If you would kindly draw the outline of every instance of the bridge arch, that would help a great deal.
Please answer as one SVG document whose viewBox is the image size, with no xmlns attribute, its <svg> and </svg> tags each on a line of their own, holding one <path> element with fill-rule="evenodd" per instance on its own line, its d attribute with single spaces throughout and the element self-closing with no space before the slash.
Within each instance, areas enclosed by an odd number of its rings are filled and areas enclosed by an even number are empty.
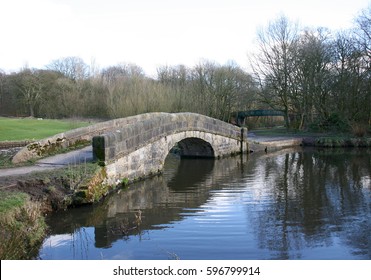
<svg viewBox="0 0 371 280">
<path fill-rule="evenodd" d="M 215 149 L 216 150 L 210 142 L 212 142 L 211 139 L 206 137 L 206 133 L 202 133 L 197 131 L 187 131 L 189 132 L 177 133 L 165 138 L 167 148 L 162 155 L 159 162 L 160 167 L 162 168 L 167 156 L 170 154 L 174 148 L 176 153 L 182 158 L 216 158 L 215 153 Z"/>
<path fill-rule="evenodd" d="M 192 137 L 194 138 L 186 138 L 177 143 L 177 145 L 180 151 L 180 153 L 179 153 L 181 157 L 195 157 L 210 158 L 214 158 L 215 154 L 214 149 L 210 143 L 200 138 L 196 138 Z"/>
</svg>

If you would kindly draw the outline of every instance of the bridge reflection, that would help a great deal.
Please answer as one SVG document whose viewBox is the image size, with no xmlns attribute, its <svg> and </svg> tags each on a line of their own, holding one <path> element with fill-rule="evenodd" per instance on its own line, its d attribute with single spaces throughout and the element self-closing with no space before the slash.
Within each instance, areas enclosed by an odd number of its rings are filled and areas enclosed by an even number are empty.
<svg viewBox="0 0 371 280">
<path fill-rule="evenodd" d="M 81 227 L 95 227 L 95 247 L 104 248 L 108 247 L 117 240 L 128 237 L 124 227 L 130 227 L 135 224 L 135 215 L 140 208 L 142 212 L 142 222 L 140 226 L 140 231 L 131 230 L 128 235 L 138 235 L 142 231 L 154 229 L 159 229 L 159 226 L 181 220 L 185 208 L 189 214 L 210 199 L 210 189 L 220 189 L 219 184 L 212 183 L 226 178 L 225 173 L 232 177 L 234 172 L 241 173 L 240 169 L 247 160 L 246 156 L 235 157 L 225 160 L 203 159 L 176 159 L 173 155 L 169 155 L 165 164 L 164 175 L 157 176 L 131 185 L 127 189 L 116 192 L 108 196 L 98 205 L 77 208 L 64 212 L 54 214 L 49 223 L 51 230 L 50 235 L 73 233 Z"/>
</svg>

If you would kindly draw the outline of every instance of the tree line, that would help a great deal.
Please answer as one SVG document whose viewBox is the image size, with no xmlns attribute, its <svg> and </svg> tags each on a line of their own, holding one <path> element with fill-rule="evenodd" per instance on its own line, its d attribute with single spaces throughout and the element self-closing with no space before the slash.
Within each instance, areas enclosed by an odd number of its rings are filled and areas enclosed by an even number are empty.
<svg viewBox="0 0 371 280">
<path fill-rule="evenodd" d="M 120 64 L 102 69 L 97 69 L 87 64 L 79 57 L 65 57 L 53 61 L 43 69 L 25 68 L 9 74 L 0 71 L 0 115 L 11 116 L 26 116 L 52 118 L 82 117 L 87 118 L 115 118 L 156 111 L 173 112 L 196 112 L 226 121 L 230 120 L 236 112 L 252 109 L 271 109 L 284 111 L 287 128 L 300 129 L 314 128 L 323 130 L 333 128 L 344 130 L 356 125 L 370 126 L 371 120 L 371 6 L 359 14 L 352 29 L 334 33 L 324 28 L 301 28 L 282 15 L 257 32 L 258 52 L 249 55 L 251 69 L 249 73 L 234 62 L 222 65 L 207 59 L 192 67 L 182 65 L 158 67 L 156 78 L 148 77 L 140 66 L 132 64 Z"/>
<path fill-rule="evenodd" d="M 187 67 L 183 65 L 158 67 L 156 79 L 146 76 L 142 68 L 133 64 L 121 64 L 93 72 L 89 66 L 79 57 L 67 57 L 50 62 L 46 69 L 32 69 L 26 68 L 16 73 L 6 74 L 1 74 L 1 115 L 24 116 L 55 118 L 80 117 L 111 118 L 125 117 L 142 113 L 159 111 L 170 112 L 180 112 L 184 111 L 200 113 L 224 120 L 229 120 L 232 113 L 237 110 L 248 108 L 255 90 L 252 76 L 244 71 L 236 64 L 221 65 L 210 61 L 203 61 L 193 67 Z"/>
</svg>

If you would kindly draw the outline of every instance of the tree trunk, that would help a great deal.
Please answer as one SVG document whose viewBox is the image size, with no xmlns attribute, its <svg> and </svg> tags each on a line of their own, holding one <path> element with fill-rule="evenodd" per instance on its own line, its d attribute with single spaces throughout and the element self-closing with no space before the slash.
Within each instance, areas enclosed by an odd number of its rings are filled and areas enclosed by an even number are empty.
<svg viewBox="0 0 371 280">
<path fill-rule="evenodd" d="M 32 117 L 33 119 L 34 115 L 34 106 L 31 104 L 29 104 L 30 117 Z"/>
<path fill-rule="evenodd" d="M 289 114 L 287 106 L 284 111 L 284 115 L 285 125 L 287 130 L 290 129 L 290 121 Z"/>
</svg>

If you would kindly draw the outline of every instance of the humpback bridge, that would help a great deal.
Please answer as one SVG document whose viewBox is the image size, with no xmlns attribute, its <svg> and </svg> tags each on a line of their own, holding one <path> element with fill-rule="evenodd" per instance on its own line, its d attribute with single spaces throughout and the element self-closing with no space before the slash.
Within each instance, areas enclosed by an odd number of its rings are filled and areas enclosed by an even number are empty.
<svg viewBox="0 0 371 280">
<path fill-rule="evenodd" d="M 193 113 L 178 113 L 174 114 L 164 113 L 150 113 L 132 117 L 132 121 L 121 127 L 117 127 L 114 131 L 108 132 L 98 136 L 94 136 L 92 142 L 94 159 L 99 161 L 105 165 L 108 183 L 114 184 L 123 179 L 131 181 L 158 173 L 162 170 L 166 158 L 172 148 L 176 147 L 179 151 L 181 157 L 202 157 L 217 158 L 246 152 L 248 150 L 247 143 L 247 130 L 216 119 Z"/>
<path fill-rule="evenodd" d="M 247 143 L 247 130 L 222 121 L 198 114 L 190 113 L 148 113 L 129 117 L 112 120 L 58 134 L 29 144 L 18 152 L 13 158 L 13 162 L 17 163 L 42 158 L 63 148 L 73 147 L 77 145 L 92 143 L 93 158 L 104 165 L 107 183 L 113 185 L 122 180 L 131 181 L 158 173 L 162 170 L 165 159 L 172 148 L 176 147 L 182 157 L 206 157 L 217 158 L 245 152 L 248 150 Z"/>
</svg>

